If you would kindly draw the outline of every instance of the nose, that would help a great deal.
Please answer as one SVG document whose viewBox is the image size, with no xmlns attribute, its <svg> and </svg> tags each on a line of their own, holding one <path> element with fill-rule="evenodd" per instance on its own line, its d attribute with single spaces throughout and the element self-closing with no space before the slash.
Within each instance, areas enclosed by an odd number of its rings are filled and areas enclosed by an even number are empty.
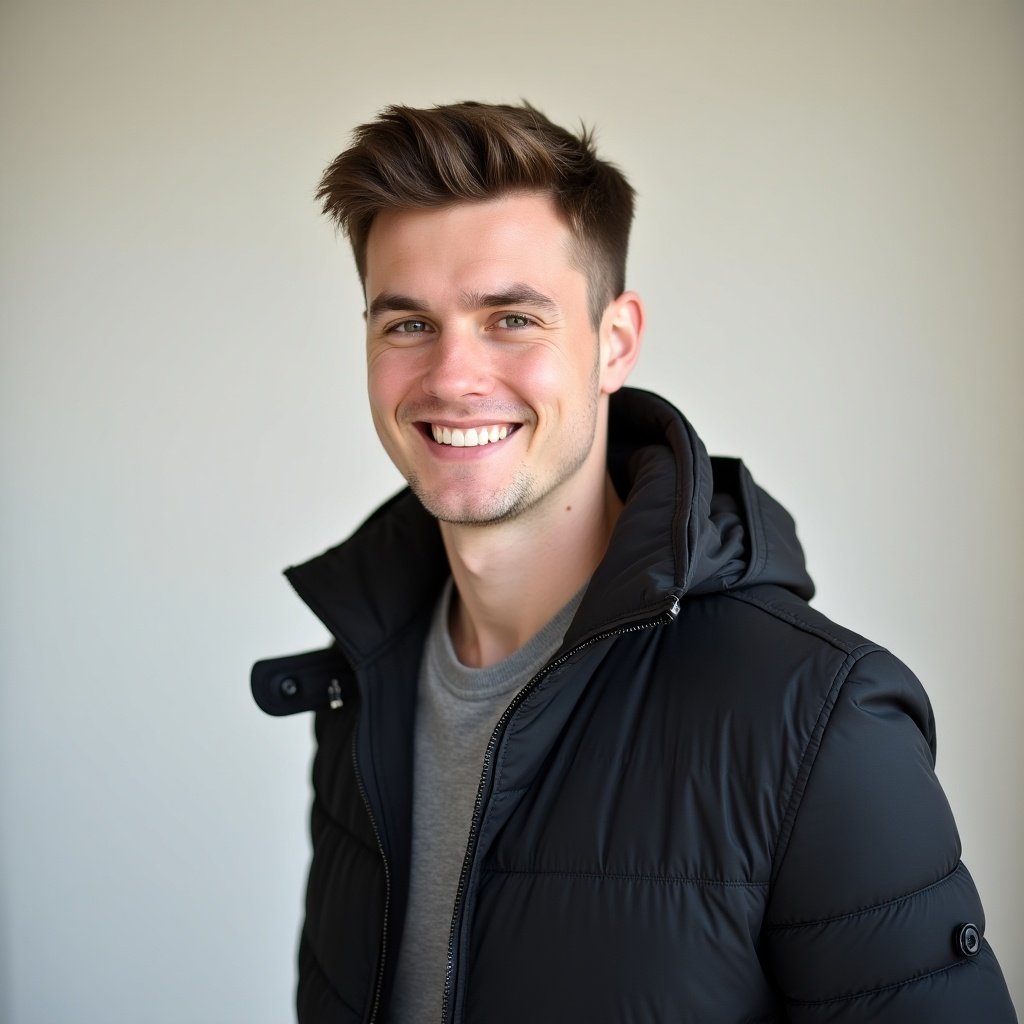
<svg viewBox="0 0 1024 1024">
<path fill-rule="evenodd" d="M 444 401 L 457 400 L 468 396 L 489 394 L 493 386 L 493 377 L 486 343 L 469 331 L 446 327 L 440 332 L 430 350 L 427 365 L 422 380 L 422 387 L 427 394 Z"/>
</svg>

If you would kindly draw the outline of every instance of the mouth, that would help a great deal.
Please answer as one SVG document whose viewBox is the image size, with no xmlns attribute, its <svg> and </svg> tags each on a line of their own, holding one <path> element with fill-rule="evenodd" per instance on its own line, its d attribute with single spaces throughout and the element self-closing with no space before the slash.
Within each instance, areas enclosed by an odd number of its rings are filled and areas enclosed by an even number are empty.
<svg viewBox="0 0 1024 1024">
<path fill-rule="evenodd" d="M 518 429 L 518 424 L 502 424 L 484 425 L 472 427 L 454 428 L 444 425 L 425 422 L 422 426 L 425 433 L 432 438 L 437 444 L 454 447 L 474 447 L 499 443 Z"/>
</svg>

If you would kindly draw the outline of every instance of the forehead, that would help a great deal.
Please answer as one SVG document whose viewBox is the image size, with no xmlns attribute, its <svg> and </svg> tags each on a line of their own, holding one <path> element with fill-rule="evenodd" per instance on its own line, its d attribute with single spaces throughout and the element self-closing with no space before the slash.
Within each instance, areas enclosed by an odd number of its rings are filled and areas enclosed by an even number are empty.
<svg viewBox="0 0 1024 1024">
<path fill-rule="evenodd" d="M 440 283 L 445 279 L 515 274 L 516 279 L 545 279 L 568 270 L 572 235 L 549 195 L 533 193 L 512 193 L 490 201 L 458 203 L 436 209 L 383 211 L 376 216 L 368 234 L 366 257 L 367 294 L 372 295 L 380 286 L 395 287 L 395 277 Z"/>
</svg>

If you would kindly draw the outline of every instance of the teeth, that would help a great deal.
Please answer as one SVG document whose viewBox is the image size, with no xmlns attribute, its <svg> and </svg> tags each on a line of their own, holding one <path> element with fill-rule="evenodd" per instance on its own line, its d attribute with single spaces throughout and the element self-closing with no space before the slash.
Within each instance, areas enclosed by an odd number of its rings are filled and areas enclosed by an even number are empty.
<svg viewBox="0 0 1024 1024">
<path fill-rule="evenodd" d="M 508 426 L 502 425 L 495 425 L 464 429 L 443 427 L 436 425 L 431 425 L 431 433 L 436 443 L 458 447 L 473 447 L 497 442 L 507 437 L 509 432 Z"/>
</svg>

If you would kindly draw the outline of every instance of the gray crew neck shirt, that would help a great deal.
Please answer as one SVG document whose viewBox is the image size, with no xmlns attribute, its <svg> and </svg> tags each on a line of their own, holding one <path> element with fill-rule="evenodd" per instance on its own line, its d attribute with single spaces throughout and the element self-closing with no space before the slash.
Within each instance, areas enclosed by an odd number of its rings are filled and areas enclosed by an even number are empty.
<svg viewBox="0 0 1024 1024">
<path fill-rule="evenodd" d="M 450 578 L 438 602 L 425 646 L 418 685 L 414 740 L 412 834 L 409 897 L 388 1018 L 389 1024 L 420 1024 L 441 1019 L 449 940 L 456 891 L 464 859 L 486 748 L 496 725 L 515 694 L 541 670 L 557 650 L 583 596 L 585 586 L 530 641 L 501 662 L 485 668 L 466 667 L 457 658 L 448 629 L 453 586 Z"/>
</svg>

